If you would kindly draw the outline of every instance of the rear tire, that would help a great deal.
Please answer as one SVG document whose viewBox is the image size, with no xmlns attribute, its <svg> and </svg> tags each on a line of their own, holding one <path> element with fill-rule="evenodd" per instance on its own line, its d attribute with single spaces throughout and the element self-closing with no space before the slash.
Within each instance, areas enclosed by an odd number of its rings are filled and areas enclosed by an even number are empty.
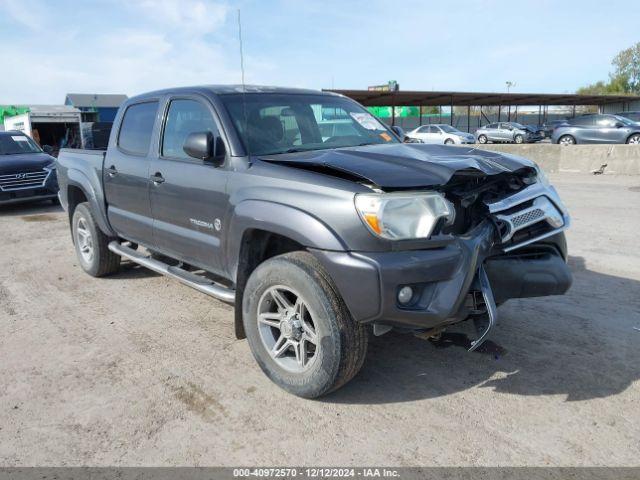
<svg viewBox="0 0 640 480">
<path fill-rule="evenodd" d="M 89 204 L 85 202 L 78 205 L 74 211 L 72 219 L 72 234 L 76 252 L 80 265 L 85 272 L 95 277 L 99 277 L 113 273 L 118 270 L 120 263 L 120 257 L 109 250 L 108 247 L 109 242 L 113 239 L 105 235 L 97 226 Z"/>
<path fill-rule="evenodd" d="M 562 135 L 558 140 L 558 144 L 563 145 L 575 145 L 576 141 L 574 137 L 570 135 Z"/>
<path fill-rule="evenodd" d="M 242 305 L 244 327 L 251 350 L 260 368 L 278 386 L 295 395 L 306 398 L 317 398 L 341 387 L 354 377 L 361 368 L 367 352 L 368 332 L 364 326 L 354 321 L 329 276 L 314 256 L 307 252 L 297 251 L 274 257 L 260 264 L 253 272 L 247 282 Z"/>
<path fill-rule="evenodd" d="M 487 142 L 487 137 L 484 135 L 480 135 L 478 138 L 478 143 L 482 144 L 486 144 Z"/>
<path fill-rule="evenodd" d="M 628 138 L 626 143 L 629 144 L 640 144 L 640 134 L 633 134 Z"/>
</svg>

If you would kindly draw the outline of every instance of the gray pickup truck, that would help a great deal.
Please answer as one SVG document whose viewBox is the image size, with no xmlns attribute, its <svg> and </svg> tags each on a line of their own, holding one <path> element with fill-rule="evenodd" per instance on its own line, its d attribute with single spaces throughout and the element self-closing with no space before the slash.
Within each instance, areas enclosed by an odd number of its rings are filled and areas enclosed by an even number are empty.
<svg viewBox="0 0 640 480">
<path fill-rule="evenodd" d="M 569 224 L 568 212 L 541 170 L 531 161 L 509 155 L 465 147 L 402 143 L 395 133 L 357 103 L 341 95 L 308 90 L 263 87 L 209 86 L 158 91 L 131 98 L 119 110 L 106 151 L 62 150 L 57 161 L 61 203 L 68 212 L 72 235 L 81 268 L 94 277 L 114 273 L 125 258 L 235 306 L 235 331 L 237 338 L 247 338 L 256 361 L 271 380 L 293 394 L 313 399 L 346 384 L 363 366 L 370 332 L 380 335 L 392 329 L 428 338 L 457 323 L 473 319 L 478 334 L 469 349 L 477 349 L 497 320 L 496 306 L 509 299 L 564 294 L 571 284 L 564 230 Z"/>
</svg>

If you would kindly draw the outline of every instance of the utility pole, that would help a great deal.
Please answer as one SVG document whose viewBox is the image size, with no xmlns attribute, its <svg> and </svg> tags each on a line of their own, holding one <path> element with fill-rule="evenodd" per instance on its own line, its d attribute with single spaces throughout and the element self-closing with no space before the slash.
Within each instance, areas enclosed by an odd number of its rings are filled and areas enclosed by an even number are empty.
<svg viewBox="0 0 640 480">
<path fill-rule="evenodd" d="M 511 81 L 507 81 L 505 82 L 507 89 L 507 93 L 510 93 L 510 88 L 515 87 L 516 85 L 516 83 Z"/>
</svg>

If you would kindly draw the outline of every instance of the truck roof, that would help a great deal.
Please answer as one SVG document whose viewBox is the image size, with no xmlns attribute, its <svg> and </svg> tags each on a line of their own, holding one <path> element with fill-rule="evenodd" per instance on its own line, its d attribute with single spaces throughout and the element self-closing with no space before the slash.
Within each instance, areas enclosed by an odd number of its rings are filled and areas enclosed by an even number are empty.
<svg viewBox="0 0 640 480">
<path fill-rule="evenodd" d="M 318 90 L 287 87 L 252 85 L 229 84 L 231 85 L 206 85 L 186 87 L 171 88 L 159 90 L 141 94 L 130 98 L 129 101 L 142 99 L 154 96 L 169 94 L 194 92 L 209 93 L 216 95 L 220 95 L 244 93 L 250 94 L 263 93 L 296 94 L 308 94 L 321 95 L 342 96 L 332 92 L 326 92 Z"/>
</svg>

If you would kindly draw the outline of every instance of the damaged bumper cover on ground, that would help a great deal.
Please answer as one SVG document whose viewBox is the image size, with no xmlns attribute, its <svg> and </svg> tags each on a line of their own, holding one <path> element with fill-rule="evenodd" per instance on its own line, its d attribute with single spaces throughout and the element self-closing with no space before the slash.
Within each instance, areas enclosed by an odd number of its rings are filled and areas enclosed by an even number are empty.
<svg viewBox="0 0 640 480">
<path fill-rule="evenodd" d="M 478 271 L 484 267 L 493 298 L 498 305 L 509 299 L 564 294 L 570 286 L 572 278 L 566 262 L 566 243 L 563 231 L 569 224 L 569 215 L 553 187 L 536 183 L 501 201 L 487 205 L 490 215 L 472 230 L 463 235 L 451 235 L 439 241 L 434 241 L 432 248 L 383 252 L 338 252 L 314 251 L 330 273 L 353 315 L 359 321 L 412 329 L 433 329 L 462 321 L 474 315 L 488 313 L 487 304 L 483 312 L 478 312 L 476 298 L 483 293 Z M 405 286 L 411 287 L 413 294 L 410 303 L 400 304 L 397 293 Z"/>
</svg>

